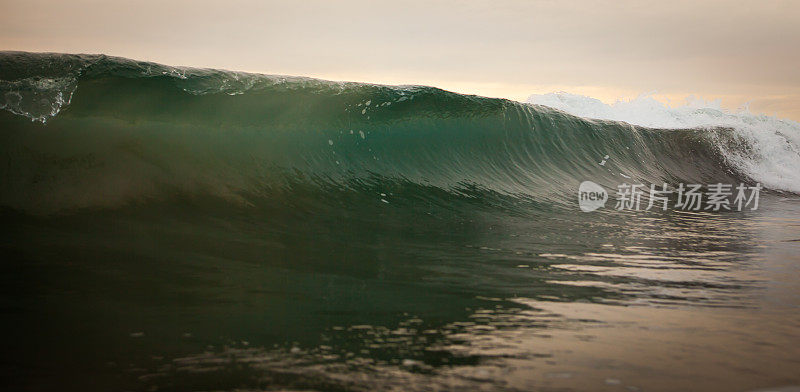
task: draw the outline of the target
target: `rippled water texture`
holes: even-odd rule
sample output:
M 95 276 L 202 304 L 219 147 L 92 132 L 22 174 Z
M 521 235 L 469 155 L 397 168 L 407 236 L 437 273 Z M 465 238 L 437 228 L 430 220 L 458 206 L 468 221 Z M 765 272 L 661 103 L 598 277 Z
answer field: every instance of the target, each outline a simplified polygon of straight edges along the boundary
M 222 216 L 159 210 L 94 214 L 44 219 L 13 216 L 14 230 L 3 236 L 4 379 L 23 389 L 133 389 L 186 390 L 279 388 L 325 390 L 529 390 L 548 387 L 581 390 L 742 390 L 798 384 L 800 314 L 798 310 L 798 241 L 800 237 L 800 202 L 796 198 L 766 197 L 762 209 L 745 215 L 677 212 L 532 215 L 522 217 L 477 211 L 473 213 L 422 208 L 414 214 L 406 206 L 375 205 L 358 212 L 328 209 L 283 217 L 250 215 L 248 211 Z
M 317 390 L 322 391 L 711 391 L 796 390 L 800 384 L 800 208 L 795 123 L 761 120 L 759 128 L 715 127 L 660 129 L 576 117 L 545 107 L 451 93 L 428 87 L 387 87 L 170 67 L 107 57 L 2 53 L 0 129 L 0 350 L 0 385 L 8 390 L 53 391 Z M 679 210 L 615 211 L 613 190 L 622 182 L 763 184 L 758 210 L 693 212 Z M 576 191 L 588 179 L 609 190 L 612 200 L 595 212 L 580 211 Z

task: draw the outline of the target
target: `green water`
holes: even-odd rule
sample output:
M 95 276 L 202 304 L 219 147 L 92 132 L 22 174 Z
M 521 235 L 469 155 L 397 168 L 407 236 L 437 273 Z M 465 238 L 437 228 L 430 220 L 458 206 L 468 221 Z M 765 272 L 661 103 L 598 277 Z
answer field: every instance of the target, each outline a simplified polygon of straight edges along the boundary
M 510 390 L 746 391 L 800 385 L 800 198 L 786 189 L 766 186 L 756 211 L 615 211 L 613 193 L 606 207 L 591 213 L 580 212 L 577 199 L 578 184 L 589 179 L 612 191 L 620 182 L 752 184 L 761 180 L 738 158 L 756 156 L 751 140 L 729 128 L 662 130 L 578 118 L 548 108 L 451 93 L 428 87 L 387 87 L 205 70 L 179 69 L 109 57 L 1 53 L 0 84 L 5 110 L 0 111 L 0 302 L 3 390 L 172 391 L 206 390 L 441 391 Z
M 798 383 L 798 239 L 800 235 L 800 200 L 768 197 L 762 210 L 745 216 L 682 213 L 589 215 L 579 212 L 548 216 L 523 216 L 386 205 L 367 206 L 361 211 L 307 211 L 281 216 L 254 213 L 245 209 L 223 215 L 188 209 L 134 209 L 51 218 L 3 217 L 12 229 L 3 236 L 4 378 L 10 387 L 31 390 L 214 390 L 274 388 L 334 390 L 531 389 L 548 386 L 589 390 L 620 389 L 614 382 L 647 390 L 741 390 Z

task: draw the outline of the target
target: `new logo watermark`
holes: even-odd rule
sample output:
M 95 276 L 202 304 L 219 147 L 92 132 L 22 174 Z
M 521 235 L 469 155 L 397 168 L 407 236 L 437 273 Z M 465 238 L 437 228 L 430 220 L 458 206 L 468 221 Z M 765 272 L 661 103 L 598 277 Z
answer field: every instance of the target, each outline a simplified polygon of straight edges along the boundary
M 590 212 L 602 207 L 603 207 L 608 199 L 608 194 L 603 187 L 591 181 L 585 181 L 580 184 L 578 193 L 580 209 L 585 212 Z
M 680 183 L 676 188 L 664 183 L 660 185 L 652 184 L 648 187 L 643 184 L 633 184 L 623 183 L 618 185 L 615 196 L 616 201 L 614 209 L 619 210 L 631 210 L 635 211 L 657 209 L 667 210 L 674 198 L 673 208 L 689 211 L 713 211 L 732 210 L 741 211 L 748 208 L 753 211 L 758 209 L 760 192 L 763 188 L 760 183 L 750 187 L 741 182 L 738 186 L 720 183 L 703 185 L 699 184 L 686 184 Z M 591 181 L 584 181 L 579 185 L 578 196 L 580 209 L 585 212 L 590 212 L 605 206 L 609 197 L 605 188 Z

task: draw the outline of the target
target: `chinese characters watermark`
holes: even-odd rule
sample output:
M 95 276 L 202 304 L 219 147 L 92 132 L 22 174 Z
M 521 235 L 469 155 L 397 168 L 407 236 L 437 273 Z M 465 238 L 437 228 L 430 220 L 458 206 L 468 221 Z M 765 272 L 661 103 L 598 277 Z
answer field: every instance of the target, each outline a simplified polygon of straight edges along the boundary
M 681 183 L 676 187 L 670 187 L 667 183 L 646 185 L 641 183 L 637 184 L 623 183 L 617 186 L 615 197 L 616 202 L 614 209 L 619 210 L 644 211 L 656 209 L 667 210 L 673 200 L 672 208 L 689 211 L 718 211 L 729 210 L 742 211 L 746 209 L 758 210 L 760 192 L 763 188 L 759 183 L 754 186 L 749 186 L 743 183 L 737 185 L 718 183 L 705 185 L 701 184 L 687 184 Z M 584 181 L 579 187 L 579 204 L 582 211 L 588 212 L 604 206 L 608 196 L 604 188 L 597 184 L 590 181 Z

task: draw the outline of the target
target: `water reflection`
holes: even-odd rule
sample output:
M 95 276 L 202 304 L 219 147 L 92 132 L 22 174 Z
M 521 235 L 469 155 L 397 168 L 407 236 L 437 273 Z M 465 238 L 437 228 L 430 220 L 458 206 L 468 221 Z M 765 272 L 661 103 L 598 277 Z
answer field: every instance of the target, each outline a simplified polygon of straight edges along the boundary
M 84 377 L 99 380 L 95 389 L 181 390 L 285 388 L 320 390 L 543 390 L 738 390 L 800 384 L 796 370 L 800 368 L 798 293 L 800 202 L 768 195 L 759 211 L 745 214 L 625 213 L 500 214 L 494 211 L 464 213 L 413 204 L 389 208 L 366 205 L 360 212 L 334 208 L 287 216 L 244 213 L 238 217 L 155 211 L 148 217 L 124 211 L 33 220 L 18 216 L 20 232 L 9 234 L 2 250 L 9 260 L 6 277 L 25 291 L 6 290 L 3 298 L 24 303 L 25 312 L 15 314 L 7 304 L 4 314 L 16 326 L 6 347 L 18 369 L 45 368 L 53 380 L 89 390 Z M 47 389 L 54 385 L 34 382 L 35 371 L 15 377 L 27 389 Z

